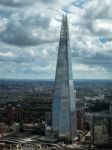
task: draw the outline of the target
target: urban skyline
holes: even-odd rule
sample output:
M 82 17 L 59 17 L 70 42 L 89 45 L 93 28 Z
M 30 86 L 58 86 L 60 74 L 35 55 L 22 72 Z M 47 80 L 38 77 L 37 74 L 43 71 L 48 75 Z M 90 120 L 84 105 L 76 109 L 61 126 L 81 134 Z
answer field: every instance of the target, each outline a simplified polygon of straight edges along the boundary
M 111 11 L 111 0 L 99 1 L 101 0 L 70 0 L 65 2 L 64 0 L 61 1 L 57 0 L 56 1 L 52 0 L 49 1 L 45 0 L 40 1 L 32 0 L 24 0 L 24 2 L 19 1 L 0 0 L 0 59 L 0 78 L 8 79 L 54 79 L 56 66 L 58 43 L 58 39 L 59 31 L 61 23 L 61 18 L 63 13 L 68 13 L 69 24 L 70 28 L 70 34 L 73 65 L 73 73 L 75 78 L 80 79 L 112 79 L 112 70 L 111 68 L 112 58 L 111 23 L 112 14 Z

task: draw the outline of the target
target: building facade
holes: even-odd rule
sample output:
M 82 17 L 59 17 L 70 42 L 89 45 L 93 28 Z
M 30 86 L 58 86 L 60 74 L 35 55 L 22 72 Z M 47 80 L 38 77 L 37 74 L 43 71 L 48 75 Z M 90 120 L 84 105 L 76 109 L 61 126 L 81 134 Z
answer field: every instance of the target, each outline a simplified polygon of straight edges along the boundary
M 62 20 L 62 24 L 61 28 L 59 44 L 58 55 L 56 73 L 54 87 L 54 92 L 52 108 L 52 132 L 60 137 L 67 137 L 72 138 L 76 137 L 77 128 L 76 115 L 76 100 L 74 92 L 74 88 L 72 72 L 72 65 L 70 48 L 69 37 L 69 31 L 68 26 L 67 15 L 64 15 Z

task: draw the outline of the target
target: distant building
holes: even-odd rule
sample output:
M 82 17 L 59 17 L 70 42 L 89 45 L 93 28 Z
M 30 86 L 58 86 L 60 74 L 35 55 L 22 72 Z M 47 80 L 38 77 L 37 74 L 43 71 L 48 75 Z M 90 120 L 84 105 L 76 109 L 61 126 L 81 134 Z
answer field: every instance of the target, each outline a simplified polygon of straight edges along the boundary
M 77 132 L 76 109 L 76 99 L 74 95 L 74 89 L 72 73 L 72 66 L 70 49 L 69 36 L 68 23 L 67 19 L 67 15 L 64 15 L 63 17 L 61 31 L 60 35 L 59 46 L 58 55 L 56 72 L 54 89 L 54 93 L 52 109 L 52 130 L 53 134 L 54 134 L 61 138 L 62 137 L 70 138 L 71 139 L 77 136 Z
M 85 129 L 84 128 L 84 108 L 83 107 L 79 107 L 78 109 L 77 107 L 77 128 L 81 130 Z
M 16 111 L 17 119 L 16 117 L 17 121 L 17 122 L 21 122 L 22 118 L 22 112 L 21 105 L 18 104 L 16 107 Z
M 10 124 L 12 119 L 12 108 L 11 104 L 8 104 L 6 108 L 6 113 L 7 119 L 7 123 Z
M 97 113 L 91 114 L 91 132 L 92 142 L 94 145 L 101 146 L 101 145 L 106 146 L 111 146 L 112 148 L 112 116 L 110 114 L 106 114 L 99 112 L 101 113 Z
M 15 105 L 9 104 L 6 106 L 6 111 L 5 109 L 6 113 L 6 121 L 9 125 L 10 124 L 13 122 L 21 122 L 22 118 L 22 109 L 20 105 L 19 104 Z

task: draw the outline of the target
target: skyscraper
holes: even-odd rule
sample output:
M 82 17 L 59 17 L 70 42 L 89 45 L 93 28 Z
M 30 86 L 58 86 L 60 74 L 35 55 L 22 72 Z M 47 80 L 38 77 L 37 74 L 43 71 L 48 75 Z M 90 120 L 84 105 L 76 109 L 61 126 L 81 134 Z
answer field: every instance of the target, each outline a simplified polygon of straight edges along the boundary
M 67 15 L 64 15 L 62 20 L 62 24 L 61 28 L 59 44 L 58 55 L 56 73 L 54 87 L 54 92 L 52 108 L 52 132 L 60 137 L 64 137 L 73 138 L 76 136 L 77 129 L 76 124 L 76 101 L 74 93 L 74 89 L 72 71 L 72 65 L 70 48 L 69 37 L 69 31 L 68 26 Z

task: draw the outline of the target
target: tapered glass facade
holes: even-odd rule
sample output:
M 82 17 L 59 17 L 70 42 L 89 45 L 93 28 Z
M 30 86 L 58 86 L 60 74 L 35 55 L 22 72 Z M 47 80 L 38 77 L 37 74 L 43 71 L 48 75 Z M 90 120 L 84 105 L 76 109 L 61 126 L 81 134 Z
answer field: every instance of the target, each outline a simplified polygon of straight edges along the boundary
M 64 15 L 62 20 L 62 24 L 61 28 L 59 44 L 58 55 L 56 72 L 55 79 L 54 88 L 54 92 L 52 108 L 52 131 L 53 133 L 63 137 L 64 136 L 72 138 L 76 136 L 77 127 L 76 126 L 76 101 L 74 93 L 74 89 L 72 71 L 72 65 L 70 48 L 69 37 L 68 23 L 67 19 L 67 15 Z

